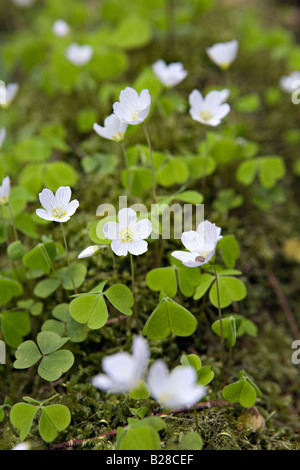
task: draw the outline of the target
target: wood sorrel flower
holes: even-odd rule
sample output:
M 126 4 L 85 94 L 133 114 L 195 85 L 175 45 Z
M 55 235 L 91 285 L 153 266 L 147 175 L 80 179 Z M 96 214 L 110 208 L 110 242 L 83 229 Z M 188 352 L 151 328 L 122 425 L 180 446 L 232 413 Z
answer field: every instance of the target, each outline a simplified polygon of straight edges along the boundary
M 37 209 L 36 213 L 40 218 L 51 221 L 60 222 L 67 222 L 77 209 L 80 203 L 76 200 L 70 202 L 71 196 L 71 189 L 67 185 L 67 187 L 59 187 L 54 196 L 52 191 L 48 189 L 44 189 L 39 195 L 39 199 L 44 209 Z
M 181 239 L 182 243 L 188 251 L 176 251 L 172 253 L 173 257 L 181 261 L 186 267 L 195 267 L 200 266 L 209 262 L 215 253 L 217 242 L 223 238 L 220 234 L 222 229 L 207 220 L 198 224 L 197 231 L 191 231 L 183 232 Z
M 52 33 L 58 37 L 67 37 L 70 32 L 70 28 L 69 26 L 64 20 L 60 19 L 55 21 L 52 27 Z
M 238 40 L 231 40 L 233 41 L 216 43 L 216 44 L 206 49 L 206 51 L 210 59 L 217 65 L 224 70 L 230 67 L 231 63 L 235 60 L 238 50 Z
M 184 80 L 188 73 L 184 68 L 182 62 L 173 62 L 168 65 L 162 60 L 157 60 L 152 66 L 153 71 L 156 76 L 164 86 L 168 87 L 172 87 L 177 85 Z
M 114 112 L 118 119 L 127 124 L 136 125 L 142 123 L 147 117 L 149 113 L 151 104 L 151 98 L 148 89 L 141 90 L 140 96 L 133 88 L 127 87 L 120 92 L 119 102 L 113 103 L 113 108 Z
M 2 206 L 8 204 L 9 200 L 10 192 L 10 180 L 9 175 L 2 180 L 2 183 L 0 187 L 0 206 Z
M 214 90 L 208 93 L 204 98 L 201 93 L 197 90 L 193 90 L 189 96 L 190 110 L 190 115 L 194 120 L 206 125 L 212 126 L 216 126 L 220 124 L 222 119 L 228 114 L 230 110 L 230 106 L 228 103 L 224 103 L 224 101 L 228 96 L 228 89 L 220 91 Z
M 195 369 L 191 366 L 180 366 L 176 368 L 170 373 L 165 362 L 162 360 L 157 360 L 150 368 L 147 379 L 147 383 L 151 396 L 164 407 L 169 408 L 192 406 L 205 396 L 206 392 L 205 387 L 197 384 L 197 375 Z
M 300 81 L 300 71 L 295 71 L 290 74 L 281 78 L 279 82 L 280 88 L 284 91 L 288 93 L 293 93 L 298 87 L 299 89 Z
M 0 106 L 7 109 L 15 97 L 19 89 L 19 85 L 16 83 L 11 83 L 6 86 L 4 82 L 0 81 Z
M 91 257 L 100 251 L 101 247 L 106 247 L 106 245 L 92 245 L 83 250 L 78 256 L 78 259 L 86 258 Z
M 93 377 L 91 381 L 92 385 L 103 391 L 108 391 L 116 393 L 124 393 L 129 392 L 138 386 L 139 382 L 143 379 L 150 355 L 149 348 L 146 340 L 140 336 L 134 338 L 132 346 L 132 355 L 126 352 L 120 352 L 107 357 L 104 357 L 102 361 L 102 367 L 105 374 L 99 374 Z
M 67 49 L 65 54 L 68 60 L 74 65 L 78 66 L 82 66 L 88 63 L 91 59 L 93 55 L 93 50 L 92 46 L 88 45 L 79 45 L 76 43 L 72 43 Z
M 1 128 L 0 131 L 0 148 L 1 148 L 5 140 L 6 136 L 6 130 L 5 128 Z
M 112 114 L 104 119 L 104 126 L 100 126 L 100 125 L 94 122 L 93 128 L 96 133 L 103 138 L 119 142 L 123 141 L 125 133 L 127 128 L 127 124 L 119 119 L 115 114 Z
M 107 222 L 104 227 L 103 231 L 106 238 L 112 241 L 111 248 L 116 255 L 121 256 L 126 256 L 128 252 L 133 255 L 140 255 L 146 252 L 148 248 L 148 244 L 144 239 L 148 237 L 151 234 L 152 228 L 151 222 L 147 219 L 143 219 L 137 222 L 137 216 L 135 210 L 128 208 L 122 208 L 118 214 L 118 223 L 114 222 Z

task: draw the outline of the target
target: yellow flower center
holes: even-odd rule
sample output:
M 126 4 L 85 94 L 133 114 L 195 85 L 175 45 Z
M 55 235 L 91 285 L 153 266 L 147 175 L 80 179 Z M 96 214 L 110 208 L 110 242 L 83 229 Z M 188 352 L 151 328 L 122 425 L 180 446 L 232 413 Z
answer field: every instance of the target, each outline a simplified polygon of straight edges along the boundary
M 124 138 L 124 132 L 117 132 L 112 138 L 112 140 L 119 142 L 123 140 Z
M 132 242 L 134 238 L 134 232 L 127 227 L 127 228 L 120 233 L 121 241 L 124 242 Z
M 200 112 L 200 117 L 205 121 L 209 121 L 213 118 L 213 114 L 209 111 L 208 110 L 204 110 Z
M 137 120 L 139 116 L 139 111 L 137 111 L 133 114 L 132 119 L 133 121 Z
M 0 206 L 7 204 L 9 200 L 8 196 L 4 196 L 0 197 Z
M 54 208 L 53 211 L 53 216 L 56 218 L 60 219 L 64 217 L 65 215 L 66 217 L 66 212 L 64 208 L 62 207 L 58 207 L 60 208 Z

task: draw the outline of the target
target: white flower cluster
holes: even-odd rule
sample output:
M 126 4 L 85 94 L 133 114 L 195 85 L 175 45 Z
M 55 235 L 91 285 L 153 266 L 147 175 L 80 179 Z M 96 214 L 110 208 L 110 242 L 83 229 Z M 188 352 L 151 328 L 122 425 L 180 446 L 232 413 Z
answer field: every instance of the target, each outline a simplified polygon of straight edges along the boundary
M 154 400 L 162 406 L 166 408 L 189 407 L 193 405 L 203 398 L 206 394 L 206 389 L 201 385 L 197 384 L 197 375 L 195 369 L 191 366 L 180 366 L 169 372 L 167 365 L 163 360 L 156 360 L 150 367 L 146 381 L 150 393 Z M 92 378 L 91 383 L 100 390 L 115 393 L 126 393 L 135 389 L 144 378 L 150 356 L 149 345 L 143 337 L 138 336 L 134 338 L 132 348 L 132 354 L 125 352 L 119 352 L 111 356 L 105 357 L 102 362 L 102 367 L 105 374 L 98 374 Z

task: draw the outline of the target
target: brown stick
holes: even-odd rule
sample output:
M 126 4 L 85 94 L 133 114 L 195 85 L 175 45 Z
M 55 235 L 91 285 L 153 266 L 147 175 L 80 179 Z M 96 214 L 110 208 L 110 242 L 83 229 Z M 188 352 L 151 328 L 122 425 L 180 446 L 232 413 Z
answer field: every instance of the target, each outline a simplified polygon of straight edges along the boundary
M 197 404 L 190 407 L 179 408 L 171 410 L 169 410 L 166 412 L 152 413 L 156 416 L 174 415 L 184 413 L 188 411 L 193 411 L 195 407 L 197 411 L 200 410 L 223 406 L 234 407 L 236 404 L 225 401 L 213 401 L 201 402 Z M 89 441 L 101 439 L 105 439 L 109 440 L 115 436 L 118 430 L 112 430 L 112 431 L 104 433 L 98 436 L 92 438 L 82 439 L 73 439 L 50 447 L 45 450 L 59 450 L 70 447 L 74 447 L 79 446 Z
M 113 430 L 109 432 L 106 432 L 98 436 L 92 438 L 82 439 L 73 439 L 47 448 L 46 450 L 59 450 L 70 447 L 74 447 L 79 446 L 89 441 L 97 440 L 101 439 L 105 439 L 109 440 L 115 436 L 117 432 L 117 430 Z
M 300 339 L 300 332 L 298 328 L 298 326 L 295 320 L 293 313 L 288 304 L 286 298 L 283 293 L 279 283 L 277 279 L 273 273 L 269 273 L 268 277 L 269 283 L 273 289 L 282 308 L 292 333 L 294 337 Z

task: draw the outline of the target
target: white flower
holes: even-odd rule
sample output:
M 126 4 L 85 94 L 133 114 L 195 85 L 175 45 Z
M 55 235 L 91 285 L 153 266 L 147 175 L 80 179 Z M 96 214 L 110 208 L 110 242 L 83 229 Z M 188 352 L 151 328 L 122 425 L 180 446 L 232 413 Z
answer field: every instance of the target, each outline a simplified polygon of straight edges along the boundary
M 148 244 L 144 239 L 148 237 L 151 234 L 152 228 L 151 222 L 147 219 L 143 219 L 137 222 L 137 216 L 135 210 L 128 208 L 122 208 L 118 214 L 118 219 L 119 223 L 113 222 L 107 222 L 104 227 L 103 231 L 106 238 L 112 240 L 111 247 L 114 253 L 119 256 L 126 256 L 128 252 L 134 255 L 140 255 L 146 252 L 148 248 Z
M 105 247 L 107 245 L 92 245 L 94 246 L 90 246 L 85 249 L 78 255 L 78 259 L 86 258 L 91 257 L 95 254 L 99 252 L 101 248 L 101 247 Z
M 142 123 L 147 117 L 149 113 L 151 104 L 151 98 L 148 89 L 141 90 L 140 96 L 133 88 L 128 87 L 120 92 L 119 102 L 115 102 L 113 105 L 113 109 L 116 116 L 123 122 L 127 124 L 136 125 Z
M 15 97 L 19 89 L 19 85 L 16 83 L 11 83 L 6 86 L 5 85 L 1 80 L 0 85 L 0 106 L 7 108 L 11 103 Z
M 222 69 L 227 69 L 235 59 L 237 55 L 238 49 L 238 40 L 233 40 L 228 42 L 223 42 L 217 43 L 209 48 L 206 49 L 206 51 L 211 60 Z
M 191 366 L 181 366 L 176 368 L 170 373 L 164 361 L 162 360 L 157 360 L 151 367 L 147 379 L 147 383 L 151 396 L 164 407 L 168 408 L 187 407 L 192 406 L 205 396 L 206 390 L 203 386 L 197 384 L 197 375 L 195 369 Z
M 157 60 L 152 66 L 153 71 L 156 76 L 160 81 L 161 83 L 167 87 L 171 87 L 175 86 L 184 80 L 188 73 L 184 68 L 182 62 L 175 62 L 168 65 L 162 60 Z
M 295 71 L 293 72 L 287 76 L 283 76 L 280 80 L 279 82 L 280 88 L 284 91 L 288 93 L 293 93 L 298 87 L 299 89 L 300 81 L 300 71 Z
M 30 447 L 28 443 L 26 442 L 22 442 L 14 446 L 11 450 L 17 451 L 21 451 L 30 450 Z
M 127 128 L 127 124 L 119 120 L 115 114 L 112 114 L 104 119 L 104 126 L 100 126 L 100 125 L 94 122 L 93 128 L 96 133 L 103 138 L 120 142 L 124 139 L 124 136 Z
M 69 34 L 70 30 L 70 28 L 68 24 L 63 20 L 59 19 L 60 20 L 55 21 L 52 27 L 52 30 L 53 34 L 59 37 L 65 37 Z
M 37 209 L 36 213 L 39 217 L 49 221 L 62 222 L 67 222 L 77 209 L 80 203 L 76 200 L 70 202 L 71 196 L 71 189 L 67 185 L 67 187 L 59 187 L 54 196 L 52 191 L 48 189 L 44 189 L 39 195 L 39 199 L 44 209 Z
M 13 3 L 17 6 L 22 8 L 26 8 L 31 6 L 35 1 L 36 0 L 12 0 Z
M 126 352 L 119 352 L 111 356 L 105 357 L 102 361 L 102 365 L 103 371 L 107 374 L 99 374 L 92 378 L 91 384 L 103 391 L 108 391 L 116 393 L 124 393 L 129 392 L 138 386 L 139 382 L 143 379 L 150 355 L 148 344 L 143 337 L 138 336 L 134 338 L 132 346 L 132 355 Z
M 1 148 L 5 140 L 6 136 L 6 130 L 5 128 L 1 128 L 0 131 L 0 148 Z
M 4 178 L 0 187 L 0 206 L 6 205 L 9 201 L 10 191 L 10 180 L 9 176 L 8 176 Z
M 193 90 L 189 96 L 190 110 L 190 115 L 194 120 L 206 125 L 212 126 L 216 126 L 220 124 L 222 119 L 228 114 L 230 110 L 230 106 L 228 103 L 224 103 L 224 100 L 227 99 L 229 93 L 227 89 L 220 91 L 214 90 L 209 92 L 204 98 L 201 93 L 197 90 Z
M 220 234 L 222 230 L 214 224 L 206 220 L 198 225 L 197 231 L 191 231 L 183 232 L 181 239 L 183 244 L 188 251 L 176 251 L 172 253 L 173 257 L 181 261 L 186 267 L 193 267 L 200 266 L 209 262 L 215 253 L 217 242 L 223 238 Z
M 75 43 L 72 43 L 67 49 L 65 54 L 68 60 L 73 64 L 77 66 L 82 66 L 88 63 L 91 59 L 93 55 L 93 50 L 92 46 L 88 45 L 79 45 Z

